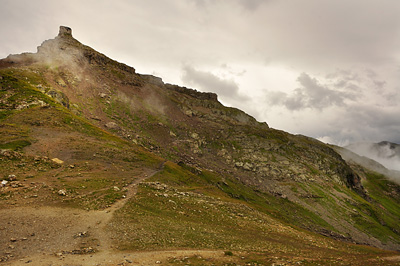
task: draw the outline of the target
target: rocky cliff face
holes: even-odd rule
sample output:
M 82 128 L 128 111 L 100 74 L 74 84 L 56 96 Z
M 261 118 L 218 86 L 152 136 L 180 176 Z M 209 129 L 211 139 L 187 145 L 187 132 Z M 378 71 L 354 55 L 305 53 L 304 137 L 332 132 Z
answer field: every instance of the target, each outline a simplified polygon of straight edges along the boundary
M 70 28 L 60 26 L 60 34 L 54 39 L 45 41 L 35 54 L 12 55 L 0 61 L 1 104 L 0 109 L 0 120 L 2 132 L 1 146 L 12 147 L 14 142 L 27 141 L 19 151 L 31 156 L 58 158 L 70 165 L 85 162 L 101 165 L 98 175 L 105 174 L 107 169 L 113 169 L 117 175 L 125 176 L 124 172 L 115 169 L 130 169 L 139 162 L 149 166 L 158 158 L 175 164 L 174 168 L 190 172 L 192 179 L 206 178 L 209 186 L 229 196 L 232 200 L 239 201 L 284 222 L 338 239 L 393 249 L 400 248 L 400 226 L 394 222 L 399 208 L 392 205 L 397 199 L 386 201 L 391 206 L 385 206 L 378 190 L 374 190 L 373 175 L 366 170 L 354 170 L 333 149 L 314 139 L 269 128 L 267 123 L 257 121 L 252 117 L 240 110 L 223 106 L 214 93 L 204 93 L 191 89 L 164 83 L 161 78 L 136 73 L 135 69 L 111 59 L 74 39 Z M 173 185 L 190 183 L 170 174 L 164 174 Z M 137 150 L 143 150 L 155 157 L 146 157 Z M 218 176 L 218 181 L 211 181 L 207 175 Z M 366 191 L 365 184 L 371 189 Z

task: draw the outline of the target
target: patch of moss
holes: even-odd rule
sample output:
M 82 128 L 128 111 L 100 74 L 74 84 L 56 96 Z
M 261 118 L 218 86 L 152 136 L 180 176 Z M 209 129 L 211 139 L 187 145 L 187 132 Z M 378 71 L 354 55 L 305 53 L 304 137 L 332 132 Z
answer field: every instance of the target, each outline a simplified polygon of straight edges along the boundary
M 21 150 L 25 147 L 31 145 L 31 142 L 27 140 L 17 140 L 9 142 L 2 144 L 0 144 L 0 149 L 6 149 L 17 150 Z

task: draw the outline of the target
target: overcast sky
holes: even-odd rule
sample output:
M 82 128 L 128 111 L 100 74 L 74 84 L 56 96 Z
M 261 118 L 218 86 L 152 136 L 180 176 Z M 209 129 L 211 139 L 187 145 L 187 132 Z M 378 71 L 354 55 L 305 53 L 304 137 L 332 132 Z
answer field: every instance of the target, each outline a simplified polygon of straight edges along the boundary
M 342 145 L 351 142 L 389 140 L 400 144 L 400 1 L 394 0 L 189 0 L 79 0 L 0 0 L 0 58 L 23 52 L 36 52 L 36 48 L 45 40 L 56 37 L 60 24 L 71 27 L 75 38 L 114 59 L 134 67 L 140 73 L 157 75 L 166 82 L 217 93 L 222 104 L 242 109 L 260 121 L 265 121 L 272 127 L 293 133 L 306 135 L 331 143 Z

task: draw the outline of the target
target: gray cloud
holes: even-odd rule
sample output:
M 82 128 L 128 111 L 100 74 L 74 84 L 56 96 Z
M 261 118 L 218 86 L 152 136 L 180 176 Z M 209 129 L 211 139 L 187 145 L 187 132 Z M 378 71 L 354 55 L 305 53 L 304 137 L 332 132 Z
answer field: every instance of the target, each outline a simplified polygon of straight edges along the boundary
M 266 3 L 270 1 L 267 0 L 239 0 L 239 3 L 245 8 L 251 11 L 257 10 L 261 5 Z
M 132 57 L 132 63 L 138 64 L 146 57 L 152 63 L 160 62 L 160 57 L 168 62 L 180 63 L 194 59 L 196 64 L 204 62 L 211 63 L 219 59 L 223 61 L 248 62 L 263 64 L 266 60 L 291 65 L 303 72 L 311 73 L 336 67 L 344 68 L 347 63 L 368 64 L 374 66 L 378 63 L 388 63 L 397 55 L 400 45 L 398 10 L 400 9 L 400 2 L 389 0 L 376 1 L 372 0 L 326 1 L 314 0 L 304 1 L 246 0 L 224 1 L 197 0 L 187 1 L 172 0 L 166 1 L 155 1 L 121 0 L 111 4 L 106 1 L 81 1 L 73 0 L 66 2 L 44 0 L 30 1 L 0 0 L 3 6 L 0 12 L 4 24 L 9 26 L 0 28 L 0 34 L 5 37 L 0 45 L 0 55 L 4 51 L 8 38 L 19 35 L 16 45 L 25 42 L 35 48 L 47 32 L 47 38 L 52 37 L 53 28 L 61 24 L 67 24 L 80 32 L 80 39 L 91 42 L 112 56 L 124 61 Z M 24 38 L 28 32 L 33 38 Z M 242 12 L 250 9 L 254 12 Z
M 344 106 L 347 99 L 348 100 L 354 100 L 358 97 L 354 93 L 346 91 L 340 90 L 337 88 L 332 89 L 325 85 L 323 85 L 315 78 L 310 77 L 307 73 L 302 73 L 297 80 L 301 87 L 296 89 L 291 94 L 280 92 L 269 92 L 267 96 L 267 101 L 272 105 L 284 105 L 288 109 L 292 111 L 299 110 L 306 108 L 316 109 L 321 110 L 333 106 Z
M 277 91 L 268 91 L 266 98 L 272 109 L 277 108 L 283 112 L 284 120 L 291 121 L 293 125 L 292 130 L 335 144 L 346 144 L 361 141 L 369 141 L 378 142 L 384 140 L 400 143 L 400 126 L 398 118 L 400 113 L 400 108 L 398 104 L 400 97 L 398 89 L 391 86 L 386 80 L 382 79 L 382 75 L 370 69 L 356 70 L 347 70 L 339 69 L 321 78 L 314 78 L 304 73 L 299 76 L 297 82 L 302 86 L 289 92 Z
M 249 99 L 247 96 L 243 95 L 239 92 L 239 88 L 237 84 L 232 80 L 226 80 L 219 77 L 209 72 L 197 70 L 190 66 L 188 65 L 183 67 L 183 74 L 182 79 L 185 83 L 189 84 L 193 84 L 194 86 L 198 86 L 201 90 L 210 92 L 214 92 L 226 100 L 244 101 L 248 101 Z
M 271 0 L 233 0 L 235 1 L 230 0 L 228 1 L 218 1 L 223 3 L 224 5 L 229 3 L 230 5 L 234 4 L 238 4 L 242 7 L 250 11 L 254 11 L 256 10 L 262 5 L 270 1 Z M 209 0 L 190 0 L 193 2 L 199 7 L 201 8 L 205 8 L 210 6 L 214 6 L 219 3 L 217 1 Z
M 400 3 L 389 0 L 379 1 L 368 0 L 364 1 L 326 1 L 313 0 L 289 2 L 273 5 L 270 15 L 265 17 L 264 21 L 267 26 L 266 30 L 269 34 L 265 39 L 269 38 L 271 52 L 277 60 L 284 60 L 317 70 L 326 69 L 333 65 L 351 64 L 355 62 L 364 64 L 387 63 L 393 60 L 393 55 L 397 53 L 400 42 L 400 36 L 395 33 L 399 31 L 400 25 L 397 13 L 400 8 Z

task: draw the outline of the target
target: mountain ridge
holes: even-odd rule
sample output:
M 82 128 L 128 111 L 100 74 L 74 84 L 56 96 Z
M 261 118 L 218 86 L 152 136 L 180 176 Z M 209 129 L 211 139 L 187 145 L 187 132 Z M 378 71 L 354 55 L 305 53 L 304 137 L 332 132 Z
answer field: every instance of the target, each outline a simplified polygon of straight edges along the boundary
M 312 138 L 291 134 L 271 128 L 238 109 L 222 106 L 215 93 L 205 93 L 171 84 L 164 84 L 161 78 L 136 73 L 135 69 L 111 59 L 74 39 L 70 28 L 61 26 L 58 37 L 43 42 L 36 54 L 13 55 L 0 60 L 1 92 L 0 111 L 2 160 L 0 168 L 6 178 L 12 174 L 18 177 L 21 187 L 3 186 L 0 207 L 12 210 L 14 205 L 23 206 L 31 205 L 83 209 L 95 212 L 103 210 L 130 194 L 131 186 L 139 176 L 148 175 L 163 166 L 155 175 L 138 184 L 136 196 L 131 198 L 116 212 L 106 226 L 113 235 L 114 245 L 123 250 L 144 250 L 200 247 L 204 249 L 268 250 L 266 243 L 277 241 L 262 233 L 267 242 L 261 240 L 259 233 L 270 230 L 289 247 L 300 250 L 291 239 L 291 232 L 313 232 L 339 240 L 394 250 L 400 249 L 400 229 L 397 223 L 400 211 L 396 205 L 400 200 L 396 185 L 368 170 L 347 163 L 330 147 Z M 333 244 L 338 252 L 349 255 L 337 244 Z M 93 240 L 89 245 L 97 244 L 100 251 L 105 247 Z M 269 228 L 263 220 L 277 225 Z M 320 237 L 304 234 L 323 242 Z M 177 235 L 180 230 L 186 237 L 182 238 Z M 37 189 L 30 182 L 41 184 Z M 60 159 L 61 165 L 50 159 Z M 232 237 L 227 234 L 226 230 L 232 231 Z M 343 243 L 343 249 L 351 247 Z M 248 228 L 239 225 L 248 223 Z M 281 232 L 279 226 L 287 228 Z M 252 245 L 250 239 L 257 240 Z

